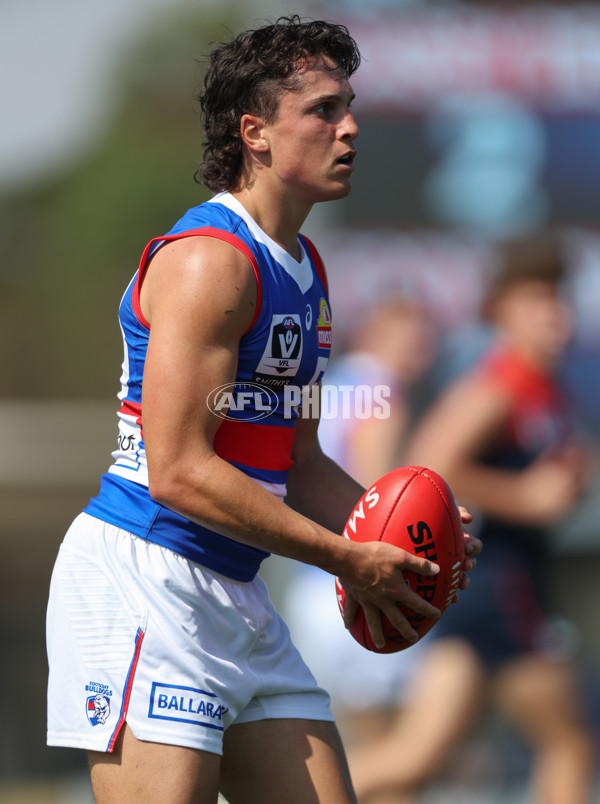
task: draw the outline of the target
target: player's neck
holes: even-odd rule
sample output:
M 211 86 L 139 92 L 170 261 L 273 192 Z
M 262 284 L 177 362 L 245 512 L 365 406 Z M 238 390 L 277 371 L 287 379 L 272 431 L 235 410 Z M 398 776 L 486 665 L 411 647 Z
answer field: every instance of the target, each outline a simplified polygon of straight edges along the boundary
M 260 187 L 254 185 L 250 187 L 244 187 L 231 193 L 244 207 L 264 232 L 275 242 L 291 255 L 295 260 L 300 261 L 301 255 L 298 240 L 298 234 L 310 210 L 310 205 L 301 204 L 285 198 L 278 198 L 276 193 L 264 192 Z

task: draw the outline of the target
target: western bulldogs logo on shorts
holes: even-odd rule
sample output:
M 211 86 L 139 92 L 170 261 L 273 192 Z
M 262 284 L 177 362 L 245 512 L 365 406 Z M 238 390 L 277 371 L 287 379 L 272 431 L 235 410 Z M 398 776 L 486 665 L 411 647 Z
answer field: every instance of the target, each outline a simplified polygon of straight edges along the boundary
M 94 693 L 86 698 L 86 711 L 87 717 L 92 726 L 104 725 L 110 716 L 110 698 L 113 693 L 107 684 L 91 681 L 84 686 L 87 692 Z
M 96 694 L 87 698 L 86 703 L 86 711 L 88 719 L 92 726 L 103 725 L 105 724 L 110 714 L 110 700 L 105 694 Z

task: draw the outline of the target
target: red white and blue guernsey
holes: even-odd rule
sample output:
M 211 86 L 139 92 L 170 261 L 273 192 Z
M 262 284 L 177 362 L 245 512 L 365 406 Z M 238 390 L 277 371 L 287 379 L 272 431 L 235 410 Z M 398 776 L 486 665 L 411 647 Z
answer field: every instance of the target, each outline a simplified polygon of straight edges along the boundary
M 139 296 L 141 281 L 151 258 L 164 243 L 190 236 L 210 236 L 227 241 L 248 257 L 257 279 L 257 308 L 252 324 L 241 340 L 235 385 L 216 390 L 213 400 L 198 399 L 198 405 L 211 404 L 218 414 L 220 401 L 227 400 L 213 445 L 216 453 L 279 497 L 285 498 L 287 477 L 292 464 L 292 448 L 299 407 L 288 403 L 298 397 L 289 390 L 305 388 L 318 383 L 325 369 L 331 348 L 331 318 L 325 277 L 320 257 L 308 239 L 299 235 L 302 258 L 299 263 L 260 229 L 242 205 L 230 193 L 220 193 L 209 201 L 189 210 L 167 234 L 151 241 L 142 255 L 139 268 L 120 302 L 119 317 L 124 343 L 124 359 L 121 381 L 118 446 L 113 463 L 101 479 L 100 493 L 87 505 L 85 512 L 143 538 L 168 548 L 216 572 L 239 581 L 251 581 L 268 553 L 225 537 L 183 517 L 156 502 L 149 494 L 147 464 L 143 436 L 142 382 L 150 328 L 140 309 Z

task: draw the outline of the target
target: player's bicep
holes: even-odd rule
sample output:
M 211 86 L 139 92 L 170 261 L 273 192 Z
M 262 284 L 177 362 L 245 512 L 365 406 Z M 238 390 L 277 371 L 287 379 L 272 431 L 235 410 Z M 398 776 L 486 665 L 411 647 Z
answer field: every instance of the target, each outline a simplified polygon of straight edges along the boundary
M 212 450 L 212 440 L 221 420 L 210 411 L 205 401 L 212 390 L 235 379 L 239 344 L 253 317 L 256 301 L 256 284 L 250 264 L 229 245 L 203 238 L 193 238 L 204 242 L 179 242 L 167 251 L 158 252 L 150 267 L 142 289 L 142 296 L 150 323 L 148 351 L 144 370 L 142 410 L 144 434 L 150 469 L 198 459 L 201 453 Z

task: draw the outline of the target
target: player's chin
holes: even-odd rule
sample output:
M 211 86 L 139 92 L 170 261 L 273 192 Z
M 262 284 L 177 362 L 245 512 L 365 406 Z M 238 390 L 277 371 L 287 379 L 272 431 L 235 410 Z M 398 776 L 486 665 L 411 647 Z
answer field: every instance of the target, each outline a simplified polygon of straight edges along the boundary
M 347 180 L 335 182 L 335 183 L 328 192 L 328 198 L 323 200 L 339 200 L 348 196 L 352 189 L 352 184 L 349 178 Z
M 351 192 L 352 186 L 352 170 L 342 166 L 338 166 L 329 176 L 324 191 L 330 200 L 337 200 L 345 197 Z

